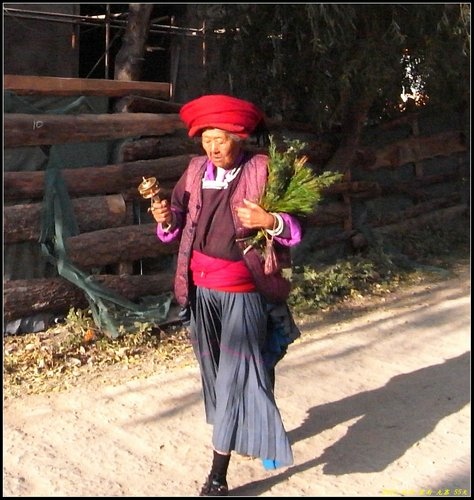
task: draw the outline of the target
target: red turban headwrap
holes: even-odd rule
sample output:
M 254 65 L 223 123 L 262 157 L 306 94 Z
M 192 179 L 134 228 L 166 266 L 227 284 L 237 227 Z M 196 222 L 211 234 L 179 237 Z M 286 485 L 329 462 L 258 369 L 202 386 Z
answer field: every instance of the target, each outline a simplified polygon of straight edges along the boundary
M 250 102 L 237 98 L 225 95 L 205 95 L 187 103 L 181 107 L 179 114 L 181 118 L 189 128 L 188 134 L 190 137 L 199 136 L 205 128 L 218 128 L 232 133 L 244 138 L 248 137 L 263 119 L 265 114 L 256 106 Z

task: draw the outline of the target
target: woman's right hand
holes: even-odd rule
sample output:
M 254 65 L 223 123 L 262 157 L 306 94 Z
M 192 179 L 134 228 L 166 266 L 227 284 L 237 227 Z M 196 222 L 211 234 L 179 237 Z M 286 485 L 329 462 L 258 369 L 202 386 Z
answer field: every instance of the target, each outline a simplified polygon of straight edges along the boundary
M 151 212 L 156 222 L 165 225 L 171 224 L 172 220 L 172 214 L 170 205 L 167 199 L 161 200 L 153 200 L 151 207 Z

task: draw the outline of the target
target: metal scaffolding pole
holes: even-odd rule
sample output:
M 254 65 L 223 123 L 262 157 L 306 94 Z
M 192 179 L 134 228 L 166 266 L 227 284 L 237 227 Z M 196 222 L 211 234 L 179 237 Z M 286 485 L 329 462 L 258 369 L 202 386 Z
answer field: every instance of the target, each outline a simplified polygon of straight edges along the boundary
M 66 23 L 81 25 L 98 26 L 106 25 L 107 14 L 96 16 L 89 16 L 58 13 L 51 13 L 11 8 L 3 6 L 3 12 L 4 16 Z M 203 36 L 203 28 L 191 28 L 175 26 L 172 22 L 168 25 L 160 24 L 153 22 L 150 25 L 150 33 L 157 33 L 173 35 L 198 36 Z M 109 18 L 108 22 L 109 28 L 125 29 L 127 23 L 127 19 L 121 19 L 115 18 L 111 15 L 109 9 Z M 110 4 L 106 4 L 108 7 L 110 10 Z M 161 20 L 164 18 L 157 18 Z

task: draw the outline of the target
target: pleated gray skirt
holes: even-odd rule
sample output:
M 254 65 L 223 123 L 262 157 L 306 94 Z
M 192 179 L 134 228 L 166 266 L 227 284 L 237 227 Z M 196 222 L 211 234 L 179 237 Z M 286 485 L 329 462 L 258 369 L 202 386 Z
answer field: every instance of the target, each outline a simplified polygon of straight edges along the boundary
M 273 393 L 272 382 L 261 353 L 265 340 L 267 328 L 266 302 L 258 292 L 236 293 L 217 291 L 198 287 L 191 303 L 190 337 L 200 368 L 205 410 L 207 423 L 213 425 L 212 443 L 215 450 L 225 453 L 235 451 L 242 455 L 274 460 L 282 466 L 293 465 L 293 453 Z

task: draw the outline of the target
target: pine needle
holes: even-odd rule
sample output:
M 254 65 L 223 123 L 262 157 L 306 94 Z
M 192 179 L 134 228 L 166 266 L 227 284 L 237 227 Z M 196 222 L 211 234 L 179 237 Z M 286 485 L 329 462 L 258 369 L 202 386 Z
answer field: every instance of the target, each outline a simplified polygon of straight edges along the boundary
M 278 152 L 272 136 L 270 136 L 268 174 L 268 183 L 259 204 L 268 212 L 283 212 L 302 217 L 313 213 L 317 206 L 322 201 L 322 191 L 329 186 L 342 178 L 342 173 L 326 171 L 317 176 L 307 164 L 308 158 L 304 156 L 297 156 L 306 144 L 298 140 L 284 140 L 288 147 L 284 152 Z M 265 230 L 260 230 L 252 243 L 260 245 L 266 240 Z

